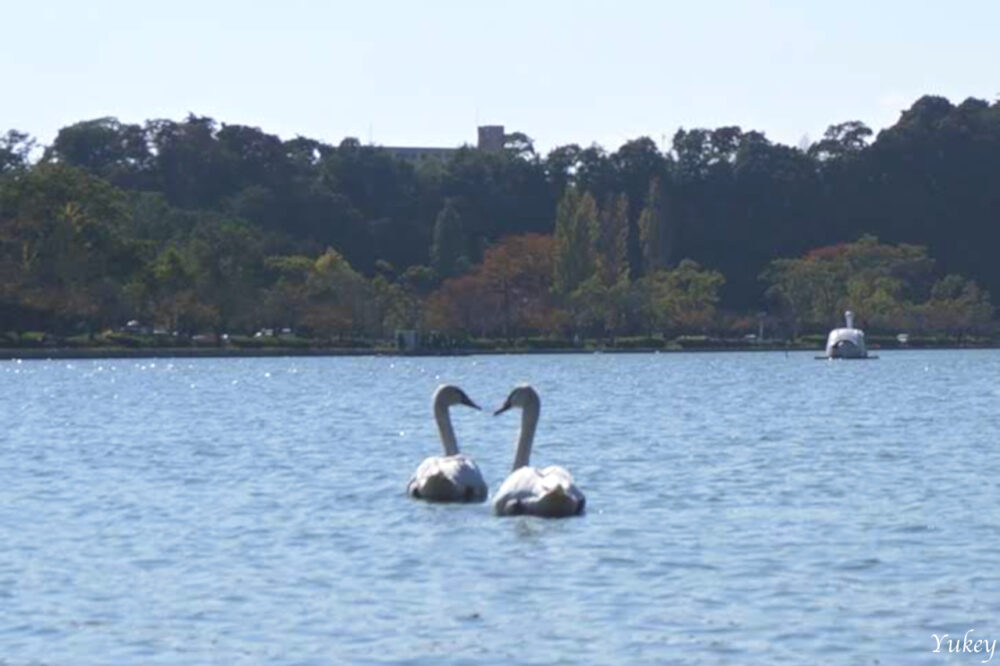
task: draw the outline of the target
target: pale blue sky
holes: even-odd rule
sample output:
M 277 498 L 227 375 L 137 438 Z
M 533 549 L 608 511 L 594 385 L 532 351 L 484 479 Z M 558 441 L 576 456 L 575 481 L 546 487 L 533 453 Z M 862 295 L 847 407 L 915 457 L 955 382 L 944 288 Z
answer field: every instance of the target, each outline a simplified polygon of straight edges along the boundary
M 154 3 L 131 0 L 4 2 L 0 32 L 0 132 L 16 127 L 49 143 L 60 126 L 108 114 L 130 123 L 158 117 L 179 119 L 192 112 L 226 122 L 253 125 L 288 139 L 300 134 L 337 144 L 346 135 L 385 145 L 454 145 L 475 141 L 475 125 L 495 123 L 527 133 L 543 151 L 566 143 L 598 143 L 613 151 L 624 141 L 647 134 L 658 142 L 678 129 L 736 124 L 765 132 L 772 140 L 796 145 L 804 134 L 816 140 L 830 123 L 859 119 L 878 129 L 891 124 L 922 93 L 942 94 L 957 102 L 971 95 L 993 101 L 1000 95 L 1000 3 L 992 1 L 695 2 L 547 0 L 498 2 L 467 0 L 316 2 L 179 1 Z

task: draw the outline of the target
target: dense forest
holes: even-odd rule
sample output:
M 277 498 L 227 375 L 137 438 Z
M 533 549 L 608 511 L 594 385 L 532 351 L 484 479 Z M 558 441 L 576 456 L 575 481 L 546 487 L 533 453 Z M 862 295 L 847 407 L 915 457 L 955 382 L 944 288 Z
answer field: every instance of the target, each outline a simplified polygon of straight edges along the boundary
M 1000 293 L 1000 263 L 992 256 L 1000 247 L 1000 105 L 970 98 L 957 106 L 942 97 L 925 96 L 876 136 L 860 121 L 835 124 L 813 145 L 790 148 L 738 127 L 678 130 L 665 153 L 649 138 L 636 138 L 610 153 L 599 146 L 565 145 L 539 156 L 527 135 L 509 134 L 501 152 L 464 147 L 445 158 L 411 161 L 350 138 L 335 146 L 303 137 L 285 140 L 261 130 L 196 116 L 129 125 L 106 117 L 65 126 L 47 147 L 15 129 L 0 137 L 0 332 L 13 345 L 29 332 L 93 338 L 135 320 L 168 335 L 245 334 L 266 328 L 306 339 L 355 342 L 392 339 L 397 328 L 462 337 L 612 338 L 616 336 L 747 333 L 765 316 L 783 337 L 825 330 L 850 306 L 874 331 L 911 331 L 957 335 L 995 331 L 989 293 Z

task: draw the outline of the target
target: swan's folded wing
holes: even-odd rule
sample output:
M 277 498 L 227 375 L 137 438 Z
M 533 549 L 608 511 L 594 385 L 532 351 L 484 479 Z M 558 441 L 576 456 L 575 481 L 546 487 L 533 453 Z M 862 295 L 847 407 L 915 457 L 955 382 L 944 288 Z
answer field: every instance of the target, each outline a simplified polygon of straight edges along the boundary
M 478 467 L 474 460 L 462 454 L 441 459 L 441 468 L 456 485 L 464 489 L 463 494 L 471 494 L 470 499 L 485 500 L 488 492 L 488 488 Z
M 537 470 L 532 467 L 521 467 L 510 474 L 500 487 L 494 499 L 494 508 L 497 514 L 510 513 L 509 505 L 530 501 L 537 493 L 541 478 Z
M 571 498 L 574 502 L 582 504 L 585 500 L 582 492 L 578 489 L 570 472 L 564 468 L 559 466 L 552 466 L 544 468 L 541 472 L 543 494 L 547 494 L 558 493 Z
M 541 470 L 540 474 L 543 479 L 550 480 L 557 480 L 562 483 L 573 485 L 574 481 L 572 476 L 568 470 L 560 466 L 549 466 Z
M 582 493 L 575 486 L 571 475 L 564 468 L 553 466 L 540 471 L 530 467 L 523 467 L 511 474 L 501 487 L 494 500 L 494 510 L 499 515 L 514 515 L 523 513 L 552 517 L 576 515 L 582 512 L 586 501 Z
M 441 501 L 485 501 L 488 490 L 476 463 L 466 456 L 460 454 L 455 456 L 437 456 L 425 459 L 418 468 L 408 487 L 409 494 L 426 499 Z

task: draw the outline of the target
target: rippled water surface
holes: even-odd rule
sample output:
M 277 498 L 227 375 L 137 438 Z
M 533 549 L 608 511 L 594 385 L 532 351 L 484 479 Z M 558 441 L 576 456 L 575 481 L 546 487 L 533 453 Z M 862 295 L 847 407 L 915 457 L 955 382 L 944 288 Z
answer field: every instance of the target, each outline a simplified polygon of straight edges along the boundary
M 932 633 L 1000 638 L 1000 352 L 889 352 L 873 362 L 821 362 L 804 353 L 195 360 L 7 361 L 0 368 L 0 664 L 318 664 L 357 663 L 902 664 L 979 663 L 983 656 L 934 654 Z M 459 382 L 484 407 L 497 408 L 515 382 L 531 381 L 544 403 L 533 463 L 565 465 L 588 497 L 588 514 L 578 519 L 495 518 L 486 506 L 429 505 L 407 499 L 402 489 L 421 459 L 441 451 L 429 408 L 430 393 L 441 381 Z M 455 425 L 463 450 L 475 456 L 494 491 L 509 470 L 519 415 L 454 408 Z

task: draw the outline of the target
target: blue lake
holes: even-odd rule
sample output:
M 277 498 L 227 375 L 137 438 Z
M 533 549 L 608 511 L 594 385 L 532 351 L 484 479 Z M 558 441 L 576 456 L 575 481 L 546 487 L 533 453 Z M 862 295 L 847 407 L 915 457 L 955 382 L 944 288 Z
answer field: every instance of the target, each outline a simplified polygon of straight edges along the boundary
M 768 353 L 185 360 L 5 361 L 0 368 L 0 665 L 382 664 L 902 664 L 979 663 L 987 655 L 934 653 L 934 634 L 1000 640 L 1000 351 L 898 351 L 871 362 L 815 362 L 812 353 Z M 444 381 L 457 383 L 491 412 L 517 382 L 533 382 L 543 401 L 532 463 L 565 465 L 589 499 L 587 515 L 569 520 L 493 517 L 487 505 L 429 505 L 407 499 L 403 489 L 421 459 L 441 452 L 429 405 L 432 390 Z M 509 472 L 519 417 L 452 409 L 460 446 L 476 458 L 493 491 Z

